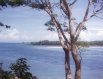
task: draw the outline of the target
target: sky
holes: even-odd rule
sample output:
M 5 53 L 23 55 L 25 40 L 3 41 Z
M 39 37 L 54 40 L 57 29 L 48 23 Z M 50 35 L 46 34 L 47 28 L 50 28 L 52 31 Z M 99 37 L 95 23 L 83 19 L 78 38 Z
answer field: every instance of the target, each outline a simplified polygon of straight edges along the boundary
M 3 23 L 11 26 L 10 30 L 9 28 L 8 30 L 1 27 L 0 28 L 0 42 L 28 42 L 35 41 L 48 40 L 55 41 L 53 40 L 58 40 L 58 37 L 56 32 L 51 32 L 46 30 L 47 28 L 48 27 L 44 26 L 45 22 L 46 22 L 51 19 L 49 17 L 45 12 L 42 11 L 33 9 L 30 7 L 25 6 L 25 7 L 22 6 L 13 8 L 9 6 L 10 7 L 4 8 L 4 9 L 0 11 L 0 22 L 4 22 Z M 78 39 L 85 41 L 86 41 L 103 40 L 103 20 L 102 20 L 98 18 L 95 18 L 90 20 L 86 23 L 87 29 L 86 31 L 82 31 L 80 35 L 80 38 Z M 82 2 L 82 4 L 80 5 L 78 5 L 79 3 L 79 2 L 76 4 L 77 6 L 72 7 L 74 8 L 73 11 L 73 15 L 79 20 L 77 21 L 81 21 L 83 16 L 83 12 L 86 12 L 84 11 L 86 10 L 82 9 L 86 7 L 86 2 Z M 102 17 L 103 15 L 103 14 L 101 15 Z

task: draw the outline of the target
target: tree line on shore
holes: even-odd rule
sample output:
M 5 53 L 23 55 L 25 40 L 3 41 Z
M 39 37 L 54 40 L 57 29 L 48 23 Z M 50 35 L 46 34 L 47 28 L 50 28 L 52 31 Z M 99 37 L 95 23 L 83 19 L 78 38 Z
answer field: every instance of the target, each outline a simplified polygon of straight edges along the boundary
M 60 45 L 60 41 L 54 41 L 45 40 L 41 41 L 35 42 L 30 42 L 31 45 L 46 45 L 55 46 L 59 46 Z M 103 46 L 103 41 L 79 41 L 76 43 L 80 46 Z

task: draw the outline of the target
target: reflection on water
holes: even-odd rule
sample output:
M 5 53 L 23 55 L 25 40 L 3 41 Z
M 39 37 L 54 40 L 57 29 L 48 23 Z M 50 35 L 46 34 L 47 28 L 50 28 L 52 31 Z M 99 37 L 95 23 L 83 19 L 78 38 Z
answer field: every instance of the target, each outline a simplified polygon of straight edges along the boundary
M 17 58 L 24 57 L 28 59 L 28 62 L 31 67 L 31 72 L 38 76 L 39 78 L 40 79 L 65 79 L 64 64 L 64 55 L 63 50 L 59 47 L 39 47 L 27 45 L 21 44 L 5 43 L 1 43 L 0 46 L 0 62 L 3 62 L 4 64 L 4 69 L 8 69 L 10 63 L 15 61 Z M 91 48 L 86 48 L 86 51 L 82 52 L 82 59 L 83 57 L 82 64 L 82 79 L 103 79 L 103 58 L 102 60 L 103 56 L 103 47 L 89 47 Z M 73 72 L 74 70 L 74 63 L 72 61 L 74 60 L 71 60 L 71 65 Z

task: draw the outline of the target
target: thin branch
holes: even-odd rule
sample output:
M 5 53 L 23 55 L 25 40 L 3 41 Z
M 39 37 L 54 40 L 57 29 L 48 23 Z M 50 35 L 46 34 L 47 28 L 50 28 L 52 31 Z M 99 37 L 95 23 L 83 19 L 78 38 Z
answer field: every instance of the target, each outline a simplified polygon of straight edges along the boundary
M 78 38 L 80 34 L 80 33 L 84 26 L 84 24 L 87 20 L 88 16 L 91 3 L 90 1 L 92 0 L 89 1 L 89 0 L 88 1 L 88 3 L 87 8 L 82 22 L 79 23 L 76 29 L 75 34 L 75 40 L 76 42 Z
M 58 7 L 61 5 L 58 3 L 53 3 L 53 6 L 51 7 L 56 7 L 54 6 Z
M 70 6 L 74 5 L 77 1 L 78 0 L 74 0 L 70 5 Z
M 81 31 L 82 30 L 84 26 L 84 22 L 80 22 L 82 23 L 79 23 L 77 27 L 78 29 L 75 34 L 75 41 L 77 41 Z
M 102 13 L 103 13 L 103 12 L 99 12 L 103 10 L 103 7 L 101 7 L 101 8 L 93 12 L 93 14 L 89 16 L 90 17 L 86 20 L 88 20 L 94 17 L 95 16 L 97 16 L 97 14 Z

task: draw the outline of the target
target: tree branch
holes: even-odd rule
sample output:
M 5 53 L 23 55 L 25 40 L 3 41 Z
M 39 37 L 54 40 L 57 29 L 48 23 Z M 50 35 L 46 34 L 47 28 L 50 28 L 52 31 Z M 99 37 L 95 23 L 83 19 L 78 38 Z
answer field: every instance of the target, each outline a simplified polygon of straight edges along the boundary
M 90 19 L 95 16 L 98 17 L 97 14 L 101 11 L 103 10 L 103 6 L 99 7 L 101 8 L 99 9 L 94 12 L 93 13 L 93 14 L 89 16 L 89 19 L 88 17 L 90 5 L 93 4 L 91 0 L 89 0 L 88 3 L 88 4 L 84 17 L 82 22 L 80 22 L 76 29 L 75 36 L 75 38 L 76 42 L 78 38 L 82 29 L 83 29 L 85 22 L 89 20 Z M 100 18 L 100 17 L 99 16 L 99 18 Z
M 75 34 L 75 41 L 77 41 L 81 31 L 83 29 L 84 25 L 85 22 L 82 22 L 78 24 L 77 29 L 78 29 Z
M 84 17 L 82 22 L 79 23 L 76 29 L 75 34 L 75 40 L 76 42 L 78 38 L 80 34 L 80 33 L 84 26 L 84 24 L 87 20 L 89 12 L 90 4 L 91 2 L 90 1 L 92 0 L 88 0 L 88 2 L 87 9 L 86 9 Z
M 88 20 L 94 17 L 94 16 L 98 16 L 96 15 L 100 13 L 99 12 L 103 10 L 103 5 L 101 8 L 93 12 L 93 14 L 89 16 L 90 17 L 86 20 Z M 102 11 L 101 13 L 103 13 Z
M 74 0 L 70 5 L 70 6 L 74 5 L 77 1 L 78 0 Z

